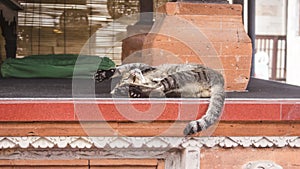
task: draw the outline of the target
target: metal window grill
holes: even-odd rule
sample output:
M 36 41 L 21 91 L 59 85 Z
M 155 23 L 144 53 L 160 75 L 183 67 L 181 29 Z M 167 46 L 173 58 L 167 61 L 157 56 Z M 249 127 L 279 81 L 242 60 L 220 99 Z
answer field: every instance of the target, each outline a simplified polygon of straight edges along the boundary
M 133 14 L 139 12 L 139 0 L 19 0 L 24 9 L 19 12 L 18 43 L 18 49 L 17 54 L 19 57 L 38 54 L 52 54 L 73 53 L 78 54 L 89 38 L 100 28 L 106 27 L 112 21 L 121 17 L 121 16 Z M 114 37 L 121 33 L 125 33 L 127 25 L 123 24 L 117 25 L 114 30 L 102 30 L 108 33 L 100 37 L 96 34 L 92 41 L 95 45 L 96 54 L 105 55 L 114 59 L 120 59 L 121 55 L 121 43 L 113 43 Z M 167 0 L 154 0 L 154 9 L 167 2 Z M 110 53 L 106 53 L 108 48 L 114 48 Z M 114 44 L 118 46 L 111 46 Z
M 90 14 L 92 10 L 84 0 L 23 0 L 19 1 L 25 9 L 19 13 L 18 42 L 18 55 L 22 56 L 38 54 L 47 54 L 70 53 L 79 53 L 80 49 L 91 35 L 94 32 L 102 25 L 100 22 L 89 22 L 97 17 Z
M 129 15 L 134 14 L 140 12 L 140 1 L 138 0 L 108 0 L 107 2 L 107 6 L 108 12 L 112 18 L 116 19 L 121 17 L 125 15 Z M 154 12 L 158 7 L 171 0 L 154 0 L 153 2 L 154 8 Z
M 256 47 L 257 51 L 262 51 L 268 54 L 269 58 L 269 78 L 273 80 L 284 81 L 286 80 L 286 63 L 287 59 L 286 48 L 286 36 L 282 36 L 264 35 L 257 35 L 256 38 Z
M 140 11 L 139 8 L 139 0 L 110 0 L 108 1 L 107 2 L 107 7 L 109 15 L 114 19 L 116 19 L 122 17 L 124 15 L 129 15 L 137 13 Z

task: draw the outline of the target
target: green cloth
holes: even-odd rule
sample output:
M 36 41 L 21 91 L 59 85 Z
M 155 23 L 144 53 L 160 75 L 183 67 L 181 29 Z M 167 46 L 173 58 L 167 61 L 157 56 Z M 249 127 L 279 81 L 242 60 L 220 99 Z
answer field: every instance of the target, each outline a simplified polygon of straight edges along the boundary
M 86 55 L 64 54 L 59 54 L 57 55 L 33 55 L 22 58 L 17 59 L 13 58 L 9 58 L 4 61 L 1 67 L 1 71 L 2 77 L 6 78 L 10 77 L 19 78 L 73 78 L 71 77 L 80 78 L 92 78 L 97 69 L 106 70 L 115 67 L 115 63 L 107 57 L 102 57 Z

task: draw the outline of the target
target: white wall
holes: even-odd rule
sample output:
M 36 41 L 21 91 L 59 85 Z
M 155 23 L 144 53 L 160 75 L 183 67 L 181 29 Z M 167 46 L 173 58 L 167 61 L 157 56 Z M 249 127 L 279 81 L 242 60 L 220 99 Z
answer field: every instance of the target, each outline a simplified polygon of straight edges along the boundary
M 287 34 L 287 46 L 288 44 L 287 51 L 287 83 L 291 84 L 298 85 L 300 86 L 300 34 L 299 27 L 300 17 L 299 19 L 300 12 L 299 14 L 300 7 L 299 0 L 288 0 L 288 13 Z
M 256 0 L 256 34 L 259 35 L 286 35 L 286 0 Z

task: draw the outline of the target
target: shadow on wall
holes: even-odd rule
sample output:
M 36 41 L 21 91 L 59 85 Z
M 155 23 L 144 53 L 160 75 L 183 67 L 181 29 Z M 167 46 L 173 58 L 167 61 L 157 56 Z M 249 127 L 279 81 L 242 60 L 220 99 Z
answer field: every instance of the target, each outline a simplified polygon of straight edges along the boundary
M 5 58 L 6 54 L 5 53 L 5 45 L 4 47 L 5 43 L 5 40 L 3 36 L 2 35 L 2 30 L 0 27 L 0 65 L 2 63 Z

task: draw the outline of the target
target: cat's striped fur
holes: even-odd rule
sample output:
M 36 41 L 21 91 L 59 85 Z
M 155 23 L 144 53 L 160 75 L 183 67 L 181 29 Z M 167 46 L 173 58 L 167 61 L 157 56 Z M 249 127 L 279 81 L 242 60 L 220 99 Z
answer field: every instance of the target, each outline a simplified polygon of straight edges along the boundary
M 131 97 L 135 98 L 148 97 L 198 97 L 210 97 L 210 102 L 206 114 L 198 120 L 192 121 L 188 124 L 184 130 L 184 135 L 189 135 L 206 129 L 215 123 L 216 123 L 222 112 L 225 97 L 224 88 L 224 80 L 222 74 L 210 68 L 197 64 L 166 64 L 158 66 L 151 66 L 139 63 L 134 63 L 130 64 L 126 64 L 107 71 L 98 71 L 95 76 L 96 81 L 102 81 L 111 77 L 120 77 L 119 81 L 112 91 L 112 94 L 118 97 Z

